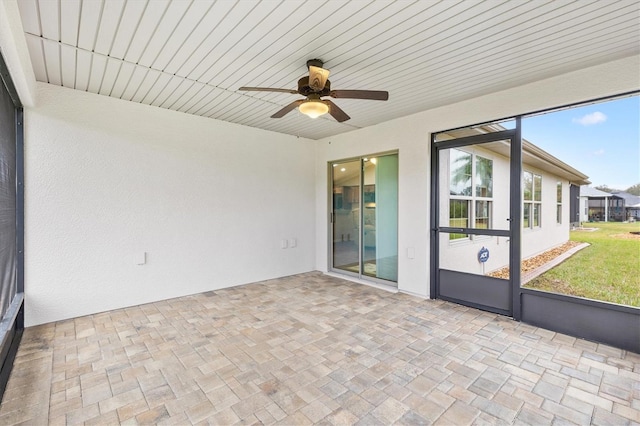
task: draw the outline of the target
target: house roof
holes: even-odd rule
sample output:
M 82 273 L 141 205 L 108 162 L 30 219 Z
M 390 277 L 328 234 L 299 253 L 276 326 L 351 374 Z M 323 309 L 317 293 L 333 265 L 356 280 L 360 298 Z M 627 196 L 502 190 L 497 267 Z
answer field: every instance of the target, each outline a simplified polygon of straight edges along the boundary
M 621 191 L 613 192 L 613 196 L 614 195 L 625 200 L 625 205 L 630 206 L 634 206 L 634 207 L 639 204 L 640 204 L 640 196 L 638 196 L 625 192 Z
M 318 139 L 608 62 L 637 55 L 640 32 L 640 1 L 628 0 L 600 2 L 388 1 L 299 0 L 269 1 L 89 1 L 21 0 L 7 20 L 23 27 L 33 70 L 38 81 L 230 122 L 303 137 Z M 241 85 L 295 89 L 297 80 L 307 74 L 306 60 L 320 58 L 331 72 L 332 89 L 389 90 L 388 102 L 346 99 L 334 100 L 352 118 L 342 124 L 327 116 L 312 120 L 294 111 L 279 119 L 270 119 L 271 114 L 301 97 L 287 93 L 237 91 Z
M 529 141 L 523 138 L 523 164 L 528 165 L 566 179 L 571 183 L 577 185 L 586 185 L 590 183 L 587 175 L 581 172 Z M 476 126 L 448 131 L 439 134 L 439 139 L 442 140 L 472 136 L 482 134 L 493 133 L 506 130 L 501 124 L 493 124 Z M 481 147 L 500 154 L 506 157 L 510 157 L 510 147 L 508 143 L 504 141 L 499 141 L 495 142 L 485 143 Z
M 580 196 L 583 197 L 611 197 L 612 195 L 613 194 L 603 191 L 585 185 L 580 187 Z
M 621 191 L 618 191 L 610 193 L 586 186 L 581 186 L 580 191 L 580 197 L 599 198 L 607 197 L 610 198 L 624 199 L 624 205 L 627 207 L 640 208 L 640 196 L 638 196 Z
M 579 171 L 568 164 L 548 153 L 541 148 L 527 140 L 523 139 L 523 163 L 532 165 L 540 169 L 549 171 L 558 176 L 566 178 L 573 184 L 578 185 L 582 185 L 591 183 L 588 179 L 587 175 Z

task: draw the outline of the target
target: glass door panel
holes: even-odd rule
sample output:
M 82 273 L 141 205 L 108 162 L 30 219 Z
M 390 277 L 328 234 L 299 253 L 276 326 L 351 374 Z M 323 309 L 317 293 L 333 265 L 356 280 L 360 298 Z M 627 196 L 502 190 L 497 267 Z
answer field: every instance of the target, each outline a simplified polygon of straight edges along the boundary
M 363 221 L 363 275 L 390 281 L 397 282 L 398 266 L 398 154 L 369 158 L 364 158 L 364 198 Z
M 332 169 L 332 192 L 333 196 L 332 225 L 332 264 L 333 268 L 356 274 L 360 274 L 360 249 L 359 245 L 360 235 L 361 167 L 361 160 L 338 163 L 334 163 Z

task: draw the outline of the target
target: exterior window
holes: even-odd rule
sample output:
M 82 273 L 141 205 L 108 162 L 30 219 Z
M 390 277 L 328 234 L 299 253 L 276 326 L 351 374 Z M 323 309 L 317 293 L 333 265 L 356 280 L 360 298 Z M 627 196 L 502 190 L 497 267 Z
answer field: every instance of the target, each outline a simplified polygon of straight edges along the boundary
M 523 191 L 524 198 L 523 213 L 523 228 L 533 228 L 541 226 L 542 177 L 534 173 L 525 171 L 523 182 L 524 186 Z
M 469 216 L 470 212 L 468 200 L 450 200 L 450 214 L 449 227 L 458 227 L 465 228 L 469 226 Z M 450 240 L 461 239 L 468 237 L 464 234 L 458 234 L 450 233 Z
M 487 229 L 491 228 L 493 185 L 493 161 L 486 158 L 455 149 L 450 149 L 450 213 L 449 226 L 454 227 Z M 450 240 L 465 239 L 470 237 L 465 234 L 458 234 L 450 233 Z
M 477 156 L 476 157 L 476 167 L 475 178 L 476 197 L 491 198 L 492 196 L 492 160 Z
M 475 203 L 476 208 L 475 211 L 475 228 L 482 229 L 490 229 L 490 219 L 491 215 L 490 211 L 491 207 L 491 201 L 477 200 Z
M 450 195 L 459 196 L 471 196 L 471 190 L 472 186 L 471 182 L 472 178 L 472 158 L 471 154 L 455 149 L 450 150 L 450 172 L 451 176 L 450 181 Z
M 557 224 L 561 224 L 562 222 L 562 184 L 561 182 L 557 182 L 557 201 L 556 214 L 556 218 Z

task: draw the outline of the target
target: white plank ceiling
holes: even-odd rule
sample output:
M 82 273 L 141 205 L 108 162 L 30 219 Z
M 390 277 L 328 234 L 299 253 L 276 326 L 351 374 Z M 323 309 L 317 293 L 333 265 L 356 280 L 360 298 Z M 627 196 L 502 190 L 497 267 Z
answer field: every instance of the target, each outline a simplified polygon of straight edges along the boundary
M 38 81 L 273 131 L 317 139 L 601 63 L 640 53 L 640 4 L 637 0 L 519 1 L 488 0 L 400 1 L 373 0 L 251 0 L 18 0 L 29 51 Z M 353 118 L 340 124 L 328 115 L 313 120 L 295 111 L 278 120 L 268 117 L 300 96 L 284 93 L 238 92 L 240 86 L 261 86 L 297 89 L 296 81 L 307 73 L 306 60 L 319 57 L 331 71 L 332 89 L 388 90 L 390 101 L 337 99 L 336 103 Z

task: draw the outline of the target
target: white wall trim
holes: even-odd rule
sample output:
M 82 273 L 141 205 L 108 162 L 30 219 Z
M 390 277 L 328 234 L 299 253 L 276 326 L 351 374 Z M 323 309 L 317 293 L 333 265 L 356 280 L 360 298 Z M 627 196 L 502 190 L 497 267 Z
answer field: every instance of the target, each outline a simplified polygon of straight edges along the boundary
M 18 7 L 17 0 L 2 0 L 0 3 L 0 48 L 23 106 L 30 107 L 35 105 L 36 101 L 36 80 L 25 39 L 20 13 Z

